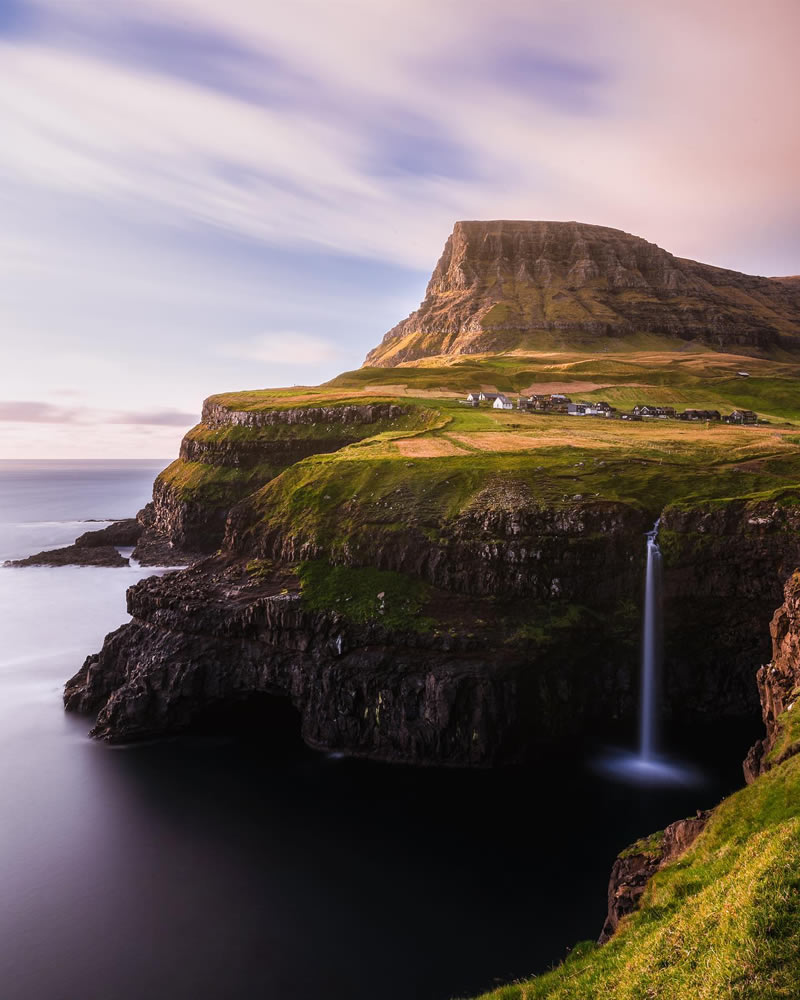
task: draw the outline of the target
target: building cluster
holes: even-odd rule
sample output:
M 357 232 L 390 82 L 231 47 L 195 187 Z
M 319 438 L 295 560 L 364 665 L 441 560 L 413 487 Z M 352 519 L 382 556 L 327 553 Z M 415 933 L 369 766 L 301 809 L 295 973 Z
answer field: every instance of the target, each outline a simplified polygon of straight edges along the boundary
M 643 404 L 634 406 L 630 412 L 620 412 L 606 401 L 574 401 L 562 393 L 519 395 L 516 406 L 521 411 L 596 417 L 638 421 L 649 419 L 676 419 L 684 421 L 720 421 L 730 424 L 751 425 L 759 422 L 755 411 L 738 409 L 724 416 L 717 410 L 688 409 L 677 413 L 674 407 Z M 514 401 L 503 393 L 478 391 L 468 394 L 465 403 L 478 408 L 482 403 L 495 409 L 512 410 L 515 406 Z

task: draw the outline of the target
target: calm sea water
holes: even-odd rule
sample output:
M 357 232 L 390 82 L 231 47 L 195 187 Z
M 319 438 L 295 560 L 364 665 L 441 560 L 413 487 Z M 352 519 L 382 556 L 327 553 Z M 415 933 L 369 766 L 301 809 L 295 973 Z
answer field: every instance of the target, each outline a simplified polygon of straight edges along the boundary
M 538 768 L 491 773 L 420 770 L 333 759 L 304 749 L 290 713 L 263 716 L 269 736 L 237 737 L 222 731 L 139 748 L 112 749 L 87 740 L 88 720 L 63 713 L 62 684 L 125 618 L 125 589 L 146 571 L 136 569 L 0 568 L 0 996 L 5 1000 L 313 1000 L 437 1000 L 474 994 L 502 981 L 543 970 L 578 940 L 597 936 L 603 920 L 608 872 L 616 852 L 636 837 L 714 802 L 742 782 L 738 763 L 759 723 L 684 737 L 680 746 L 708 776 L 701 788 L 646 791 L 601 780 L 578 760 L 551 758 Z M 0 560 L 71 542 L 87 526 L 82 520 L 130 516 L 146 501 L 160 462 L 0 463 Z

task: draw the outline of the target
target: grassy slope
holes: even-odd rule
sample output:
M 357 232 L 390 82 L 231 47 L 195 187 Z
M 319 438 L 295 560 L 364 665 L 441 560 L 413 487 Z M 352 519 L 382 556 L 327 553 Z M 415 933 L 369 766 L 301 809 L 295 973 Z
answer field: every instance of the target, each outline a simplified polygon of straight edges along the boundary
M 755 409 L 762 417 L 800 421 L 800 395 L 797 391 L 800 367 L 796 361 L 776 361 L 693 350 L 664 350 L 665 342 L 653 338 L 636 351 L 588 353 L 579 351 L 515 353 L 501 355 L 430 359 L 415 364 L 391 369 L 364 368 L 341 375 L 323 387 L 333 392 L 347 386 L 374 393 L 385 385 L 410 391 L 446 389 L 466 392 L 485 385 L 506 392 L 518 392 L 538 383 L 567 382 L 598 383 L 604 388 L 573 391 L 573 398 L 605 399 L 622 409 L 643 401 L 680 407 L 731 409 L 736 407 Z M 747 380 L 736 375 L 737 370 L 748 370 L 752 376 Z
M 237 426 L 210 428 L 200 424 L 187 433 L 186 439 L 208 445 L 234 448 L 239 443 L 265 447 L 265 461 L 244 467 L 177 460 L 160 473 L 158 478 L 165 483 L 183 500 L 215 505 L 235 502 L 278 475 L 295 460 L 289 451 L 267 452 L 272 443 L 290 444 L 295 441 L 307 446 L 317 440 L 324 444 L 333 437 L 345 445 L 368 437 L 379 441 L 395 437 L 413 435 L 443 422 L 439 411 L 417 401 L 405 399 L 400 401 L 409 412 L 396 419 L 367 424 L 352 423 L 278 424 L 256 428 Z M 281 394 L 287 390 L 260 390 L 215 397 L 218 401 L 231 400 L 233 409 L 293 408 L 299 405 Z M 336 404 L 327 397 L 303 405 L 340 405 L 352 402 L 365 403 L 364 399 L 336 394 Z M 379 400 L 370 396 L 370 401 L 387 401 L 385 397 Z
M 293 465 L 250 499 L 263 521 L 318 541 L 332 553 L 358 531 L 392 531 L 416 522 L 433 533 L 470 506 L 484 489 L 501 480 L 528 488 L 536 502 L 548 507 L 569 506 L 599 498 L 638 505 L 654 518 L 672 500 L 724 498 L 764 491 L 777 484 L 800 484 L 800 450 L 795 445 L 763 453 L 758 441 L 733 455 L 725 444 L 692 447 L 677 455 L 670 446 L 662 453 L 641 441 L 596 450 L 590 446 L 556 445 L 525 452 L 478 452 L 408 461 L 400 455 L 387 453 L 393 442 L 368 442 L 328 456 L 316 456 Z
M 343 505 L 354 498 L 373 501 L 374 522 L 385 527 L 409 519 L 431 522 L 457 515 L 487 483 L 499 478 L 524 483 L 542 504 L 555 505 L 596 497 L 633 503 L 656 515 L 670 501 L 734 497 L 800 483 L 800 436 L 788 420 L 800 424 L 799 364 L 689 350 L 664 351 L 661 342 L 644 351 L 592 356 L 580 352 L 496 355 L 391 369 L 363 369 L 343 374 L 325 386 L 229 393 L 214 398 L 231 409 L 290 408 L 393 400 L 412 410 L 408 415 L 385 425 L 280 424 L 262 429 L 197 427 L 189 436 L 215 445 L 301 439 L 306 444 L 340 432 L 351 445 L 334 454 L 308 458 L 279 473 L 291 460 L 243 470 L 200 463 L 175 463 L 161 475 L 185 498 L 218 503 L 235 493 L 236 500 L 268 483 L 254 501 L 266 518 L 284 518 L 328 538 L 345 537 L 351 525 Z M 768 427 L 743 428 L 665 421 L 637 424 L 466 407 L 458 399 L 481 385 L 508 391 L 555 384 L 573 386 L 572 398 L 606 399 L 623 408 L 643 401 L 726 410 L 749 406 L 776 422 Z M 743 366 L 752 373 L 748 380 L 735 376 Z
M 637 911 L 624 920 L 612 941 L 601 949 L 587 942 L 577 946 L 564 964 L 540 977 L 487 993 L 483 1000 L 633 1000 L 720 1000 L 773 1000 L 797 997 L 800 975 L 800 757 L 793 758 L 724 801 L 715 811 L 704 833 L 684 856 L 667 866 L 652 879 Z

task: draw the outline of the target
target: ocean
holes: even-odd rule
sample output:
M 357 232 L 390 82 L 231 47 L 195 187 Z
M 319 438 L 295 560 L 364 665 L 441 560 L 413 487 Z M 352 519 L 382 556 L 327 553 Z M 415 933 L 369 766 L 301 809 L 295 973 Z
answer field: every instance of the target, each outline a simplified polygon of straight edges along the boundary
M 329 757 L 304 748 L 290 718 L 267 733 L 220 728 L 146 746 L 111 748 L 88 739 L 91 720 L 63 713 L 62 686 L 109 632 L 127 620 L 124 591 L 152 568 L 2 568 L 0 582 L 0 998 L 15 1000 L 430 1000 L 472 995 L 505 981 L 546 969 L 579 940 L 597 936 L 604 918 L 607 878 L 616 853 L 634 839 L 715 802 L 742 783 L 739 763 L 760 722 L 681 736 L 680 748 L 706 776 L 700 786 L 645 789 L 605 780 L 588 767 L 592 747 L 568 757 L 554 753 L 537 767 L 491 772 L 416 769 Z M 69 543 L 96 520 L 130 517 L 146 502 L 161 462 L 0 462 L 0 561 Z

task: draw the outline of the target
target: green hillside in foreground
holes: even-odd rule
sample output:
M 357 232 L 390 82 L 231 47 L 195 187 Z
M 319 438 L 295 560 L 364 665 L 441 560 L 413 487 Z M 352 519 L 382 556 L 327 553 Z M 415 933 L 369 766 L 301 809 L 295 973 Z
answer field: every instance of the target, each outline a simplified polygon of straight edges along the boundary
M 576 946 L 562 966 L 529 981 L 509 985 L 485 995 L 481 1000 L 722 1000 L 795 1000 L 800 989 L 800 758 L 795 756 L 722 802 L 697 841 L 683 856 L 657 873 L 649 883 L 638 910 L 622 921 L 616 935 L 602 947 L 587 941 Z

